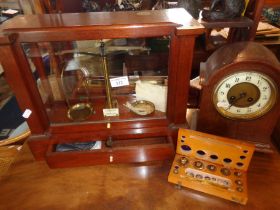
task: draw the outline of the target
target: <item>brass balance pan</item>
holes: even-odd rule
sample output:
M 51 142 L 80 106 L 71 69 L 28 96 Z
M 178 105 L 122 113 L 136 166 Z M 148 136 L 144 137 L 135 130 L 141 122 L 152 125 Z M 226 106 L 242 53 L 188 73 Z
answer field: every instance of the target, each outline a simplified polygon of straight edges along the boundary
M 133 102 L 135 103 L 131 103 L 131 111 L 139 115 L 143 115 L 142 116 L 148 115 L 154 112 L 155 110 L 155 106 L 152 102 L 144 100 L 141 100 L 137 101 Z
M 93 108 L 91 104 L 89 103 L 78 103 L 72 106 L 71 106 L 67 113 L 68 118 L 74 121 L 83 121 L 89 118 L 90 116 L 93 112 Z

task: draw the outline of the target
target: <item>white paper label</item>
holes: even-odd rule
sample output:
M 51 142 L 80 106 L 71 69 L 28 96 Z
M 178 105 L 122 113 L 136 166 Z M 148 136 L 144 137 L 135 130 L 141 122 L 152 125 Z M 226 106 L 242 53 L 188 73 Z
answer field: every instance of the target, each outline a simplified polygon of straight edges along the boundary
M 127 76 L 122 76 L 124 77 L 119 77 L 110 79 L 111 87 L 118 87 L 125 86 L 129 85 L 129 81 Z
M 22 115 L 22 117 L 28 119 L 32 113 L 33 112 L 29 109 L 26 109 Z
M 106 117 L 115 116 L 119 116 L 119 109 L 117 108 L 114 108 L 110 109 L 103 109 L 103 115 Z

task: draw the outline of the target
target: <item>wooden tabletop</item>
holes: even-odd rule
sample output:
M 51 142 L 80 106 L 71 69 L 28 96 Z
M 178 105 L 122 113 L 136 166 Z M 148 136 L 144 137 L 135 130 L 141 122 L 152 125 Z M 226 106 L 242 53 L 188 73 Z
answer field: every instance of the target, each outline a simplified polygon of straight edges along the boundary
M 167 182 L 167 178 L 171 164 L 171 162 L 157 162 L 144 165 L 134 164 L 123 164 L 95 166 L 64 169 L 49 169 L 45 162 L 35 162 L 27 146 L 25 145 L 14 164 L 0 182 L 0 209 L 53 209 L 76 209 L 127 210 L 142 209 L 149 210 L 170 209 L 174 210 L 179 209 L 198 209 L 203 210 L 216 209 L 266 209 L 275 209 L 280 206 L 279 192 L 280 186 L 280 156 L 278 153 L 270 154 L 264 154 L 256 153 L 249 168 L 248 178 L 249 196 L 249 200 L 246 206 L 235 203 L 205 194 L 185 188 L 178 189 L 172 184 Z

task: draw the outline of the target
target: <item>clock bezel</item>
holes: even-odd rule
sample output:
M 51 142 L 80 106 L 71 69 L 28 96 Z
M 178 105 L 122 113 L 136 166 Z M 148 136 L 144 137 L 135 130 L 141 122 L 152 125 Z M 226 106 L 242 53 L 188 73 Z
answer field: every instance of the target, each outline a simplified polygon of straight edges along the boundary
M 271 110 L 275 105 L 277 101 L 278 89 L 278 88 L 275 82 L 271 77 L 264 73 L 259 71 L 253 70 L 239 70 L 229 74 L 225 75 L 222 79 L 218 81 L 214 87 L 212 94 L 212 102 L 215 108 L 220 115 L 229 119 L 236 120 L 253 120 L 259 118 L 263 116 Z M 218 102 L 218 91 L 222 84 L 232 76 L 241 73 L 255 73 L 260 75 L 266 80 L 270 87 L 271 91 L 271 93 L 269 101 L 262 109 L 255 112 L 253 112 L 249 114 L 237 114 L 226 111 L 223 107 L 219 107 L 217 106 Z

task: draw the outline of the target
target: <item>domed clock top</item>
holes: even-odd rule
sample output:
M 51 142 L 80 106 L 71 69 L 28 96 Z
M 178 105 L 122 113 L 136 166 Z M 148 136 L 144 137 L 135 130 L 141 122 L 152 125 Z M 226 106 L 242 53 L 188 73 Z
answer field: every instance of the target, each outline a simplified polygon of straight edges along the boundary
M 200 109 L 197 128 L 201 131 L 232 138 L 242 139 L 253 142 L 262 147 L 270 148 L 270 136 L 280 116 L 280 104 L 279 100 L 280 80 L 280 64 L 275 55 L 267 48 L 257 43 L 251 42 L 240 42 L 226 45 L 219 49 L 210 56 L 206 62 L 201 65 L 200 80 L 202 91 L 200 102 Z

